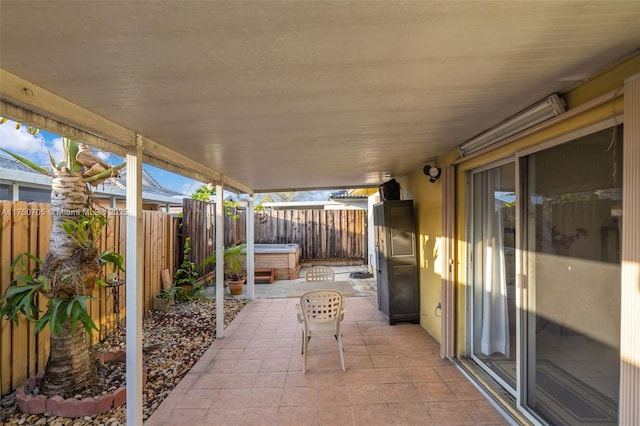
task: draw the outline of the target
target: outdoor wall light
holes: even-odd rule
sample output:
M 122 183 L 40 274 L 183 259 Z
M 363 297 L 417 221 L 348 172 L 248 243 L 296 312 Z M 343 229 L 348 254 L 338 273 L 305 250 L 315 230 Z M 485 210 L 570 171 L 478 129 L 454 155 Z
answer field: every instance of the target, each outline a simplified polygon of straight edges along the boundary
M 564 101 L 556 93 L 511 117 L 500 124 L 461 144 L 457 147 L 460 156 L 464 156 L 498 142 L 556 116 L 562 113 L 566 110 Z
M 441 175 L 441 169 L 435 166 L 427 165 L 425 165 L 423 169 L 424 174 L 429 177 L 429 181 L 432 183 L 436 182 L 436 181 Z

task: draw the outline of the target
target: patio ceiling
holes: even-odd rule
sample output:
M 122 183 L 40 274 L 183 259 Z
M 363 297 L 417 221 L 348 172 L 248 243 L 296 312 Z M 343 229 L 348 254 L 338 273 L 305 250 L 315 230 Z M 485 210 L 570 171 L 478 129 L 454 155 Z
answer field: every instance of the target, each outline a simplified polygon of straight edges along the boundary
M 86 1 L 1 1 L 0 6 L 0 69 L 77 106 L 169 149 L 157 151 L 157 157 L 180 166 L 171 153 L 180 154 L 207 169 L 212 169 L 256 191 L 373 186 L 390 178 L 407 175 L 468 139 L 553 92 L 563 92 L 636 51 L 640 46 L 640 2 L 560 2 L 332 2 Z M 0 83 L 2 100 L 40 113 L 56 113 L 39 99 L 31 101 L 11 95 L 6 72 Z M 83 128 L 83 120 L 58 115 L 57 120 Z M 97 127 L 84 129 L 99 134 Z

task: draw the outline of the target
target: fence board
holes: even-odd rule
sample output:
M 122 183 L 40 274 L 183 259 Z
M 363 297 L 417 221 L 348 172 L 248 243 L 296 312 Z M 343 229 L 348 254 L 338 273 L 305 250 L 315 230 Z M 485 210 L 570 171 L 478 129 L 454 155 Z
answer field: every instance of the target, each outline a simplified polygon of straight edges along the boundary
M 0 229 L 0 289 L 3 295 L 10 284 L 10 278 L 8 275 L 8 270 L 11 262 L 12 222 L 11 224 L 12 216 L 11 215 L 12 203 L 8 201 L 0 201 L 1 213 L 0 220 L 1 224 Z M 2 394 L 3 395 L 11 390 L 11 351 L 10 351 L 12 336 L 12 325 L 9 321 L 3 320 L 0 323 L 0 379 Z
M 38 247 L 36 255 L 43 260 L 48 251 L 49 245 L 50 232 L 52 221 L 50 205 L 45 203 L 39 203 L 39 210 L 40 214 L 38 217 Z M 36 367 L 45 365 L 48 358 L 50 341 L 50 330 L 46 326 L 37 336 L 37 344 L 36 348 L 37 354 L 35 358 L 37 363 Z M 47 299 L 39 293 L 38 298 L 38 306 L 43 312 L 46 311 Z
M 28 352 L 28 336 L 29 330 L 28 323 L 22 316 L 18 321 L 18 325 L 12 324 L 13 330 L 11 343 L 12 365 L 12 386 L 14 388 L 26 380 L 28 376 L 28 357 L 20 356 Z M 12 258 L 14 258 L 20 253 L 26 252 L 29 248 L 28 244 L 29 238 L 28 219 L 27 214 L 21 213 L 27 209 L 27 202 L 15 202 L 13 207 L 12 222 L 13 220 L 12 228 L 13 232 L 12 239 Z M 29 272 L 18 269 L 14 272 L 13 277 L 19 274 Z
M 38 216 L 35 214 L 39 212 L 39 203 L 30 203 L 27 208 L 29 213 L 27 214 L 28 226 L 29 229 L 28 252 L 33 253 L 38 253 Z M 28 326 L 28 332 L 27 336 L 28 340 L 28 347 L 30 351 L 37 351 L 37 340 L 34 333 L 35 329 L 35 324 L 29 321 Z M 33 377 L 36 373 L 36 365 L 37 357 L 29 357 L 28 364 L 28 377 Z M 28 261 L 28 270 L 30 271 L 38 266 L 32 261 Z

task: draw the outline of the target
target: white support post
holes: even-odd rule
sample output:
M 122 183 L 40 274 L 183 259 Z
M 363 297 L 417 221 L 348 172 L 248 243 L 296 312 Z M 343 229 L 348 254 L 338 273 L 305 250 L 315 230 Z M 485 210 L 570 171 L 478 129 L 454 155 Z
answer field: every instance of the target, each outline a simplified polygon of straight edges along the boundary
M 11 187 L 11 193 L 12 201 L 17 202 L 15 201 L 19 201 L 19 196 L 20 188 L 19 184 L 15 183 L 13 183 Z
M 246 243 L 247 267 L 247 294 L 249 299 L 254 299 L 255 295 L 255 271 L 254 240 L 254 199 L 253 195 L 249 195 L 246 213 L 246 237 L 247 245 Z
M 640 273 L 640 73 L 628 78 L 625 82 L 624 102 L 623 157 L 623 174 L 622 241 L 621 253 L 622 259 L 621 282 L 620 382 L 619 387 L 619 408 L 618 425 L 640 425 L 640 352 Z
M 216 247 L 216 339 L 223 338 L 224 322 L 224 231 L 223 185 L 216 185 L 216 222 L 215 233 L 216 239 L 215 243 Z
M 127 425 L 139 425 L 143 424 L 142 345 L 142 323 L 143 279 L 143 246 L 142 201 L 142 141 L 138 136 L 135 147 L 130 147 L 126 156 L 127 167 L 126 180 L 126 206 L 127 210 L 126 223 L 126 307 L 126 378 L 127 390 L 126 394 L 127 414 Z

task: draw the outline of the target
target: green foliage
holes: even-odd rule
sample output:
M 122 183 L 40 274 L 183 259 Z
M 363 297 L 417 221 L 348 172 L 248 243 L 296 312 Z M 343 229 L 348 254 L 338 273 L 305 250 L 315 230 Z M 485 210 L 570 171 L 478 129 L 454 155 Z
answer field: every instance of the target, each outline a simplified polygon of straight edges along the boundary
M 201 186 L 196 189 L 191 195 L 191 199 L 207 202 L 211 202 L 212 197 L 216 195 L 216 189 L 213 184 L 209 183 Z M 223 201 L 223 205 L 224 209 L 226 215 L 234 220 L 239 219 L 239 214 L 237 213 L 237 209 L 239 206 L 239 202 L 229 199 Z
M 36 321 L 35 333 L 39 333 L 48 324 L 52 332 L 59 336 L 62 334 L 62 326 L 69 318 L 71 321 L 71 333 L 74 335 L 79 321 L 89 334 L 93 334 L 93 330 L 99 330 L 89 314 L 86 302 L 88 300 L 95 300 L 95 298 L 88 296 L 75 296 L 69 299 L 63 298 L 57 298 L 51 299 L 47 305 L 47 310 L 43 316 Z
M 47 304 L 47 311 L 40 317 L 41 311 L 37 303 L 38 293 L 47 293 L 50 289 L 48 280 L 38 272 L 43 263 L 41 259 L 29 253 L 20 253 L 13 261 L 8 271 L 9 276 L 19 270 L 23 272 L 16 275 L 0 300 L 0 318 L 4 317 L 17 324 L 21 315 L 30 321 L 36 323 L 35 332 L 39 333 L 48 323 L 51 331 L 59 335 L 62 331 L 62 325 L 67 319 L 71 319 L 71 332 L 75 333 L 79 321 L 89 334 L 98 329 L 87 309 L 87 300 L 94 300 L 89 296 L 75 296 L 71 298 L 53 298 Z M 126 272 L 123 267 L 124 259 L 122 255 L 105 250 L 100 255 L 100 265 L 112 265 L 116 271 Z M 28 261 L 33 262 L 34 268 L 28 271 Z M 99 285 L 107 285 L 104 280 L 98 279 Z
M 225 269 L 225 278 L 235 281 L 242 280 L 246 274 L 246 254 L 241 252 L 245 246 L 244 244 L 240 244 L 227 247 L 224 254 L 225 262 L 224 271 Z
M 79 151 L 79 143 L 70 139 L 63 137 L 63 147 L 64 157 L 63 161 L 65 166 L 69 169 L 70 173 L 75 174 L 82 172 L 82 165 L 75 160 Z
M 182 301 L 188 301 L 186 302 L 192 301 L 196 299 L 203 299 L 204 286 L 199 284 L 193 284 L 182 287 L 178 287 L 180 291 L 177 294 L 177 300 Z
M 194 262 L 190 261 L 189 255 L 191 250 L 190 241 L 190 237 L 187 237 L 184 244 L 183 253 L 183 260 L 180 267 L 176 271 L 174 275 L 174 285 L 186 284 L 190 284 L 195 285 L 198 274 L 196 266 Z
M 156 297 L 163 299 L 168 300 L 173 302 L 174 301 L 180 297 L 184 290 L 183 288 L 175 285 L 173 285 L 166 289 L 162 289 L 161 291 Z
M 240 216 L 238 212 L 237 213 L 237 209 L 239 206 L 239 202 L 229 199 L 223 201 L 224 210 L 227 216 L 234 220 L 238 220 Z
M 5 317 L 17 324 L 20 315 L 24 315 L 29 321 L 36 321 L 40 312 L 41 312 L 37 305 L 37 294 L 41 291 L 42 285 L 35 280 L 30 280 L 30 283 L 22 285 L 17 284 L 18 280 L 15 279 L 0 300 L 0 316 Z
M 12 275 L 18 268 L 22 273 L 16 275 L 0 301 L 0 317 L 5 317 L 17 324 L 20 315 L 24 315 L 29 321 L 34 321 L 38 318 L 38 314 L 41 312 L 37 305 L 37 293 L 48 290 L 48 284 L 45 278 L 38 275 L 37 271 L 42 264 L 42 260 L 28 253 L 22 253 L 15 258 L 8 271 L 8 275 Z M 27 268 L 27 263 L 30 259 L 35 264 L 31 272 Z
M 64 219 L 61 225 L 65 232 L 79 247 L 86 248 L 92 248 L 97 244 L 101 236 L 103 230 L 110 219 L 96 211 L 89 215 L 82 215 L 77 219 Z M 116 278 L 119 272 L 126 272 L 123 267 L 124 263 L 124 259 L 122 255 L 107 249 L 100 253 L 98 261 L 101 266 L 111 266 L 116 270 L 106 277 L 106 280 L 112 280 Z M 98 278 L 98 284 L 102 286 L 106 286 L 107 282 L 101 278 Z
M 29 322 L 35 322 L 35 333 L 41 332 L 48 323 L 52 332 L 60 335 L 62 331 L 62 324 L 70 318 L 72 334 L 76 329 L 79 321 L 89 334 L 98 329 L 87 311 L 86 300 L 94 299 L 87 296 L 77 296 L 68 299 L 62 298 L 56 298 L 49 300 L 46 312 L 40 317 L 41 311 L 37 304 L 38 293 L 48 291 L 48 283 L 45 277 L 38 274 L 38 270 L 43 261 L 30 253 L 22 253 L 15 258 L 8 272 L 12 275 L 19 266 L 24 273 L 16 275 L 0 301 L 0 317 L 4 317 L 17 324 L 20 316 L 24 316 Z M 33 270 L 27 272 L 26 265 L 27 259 L 32 260 L 35 265 Z
M 243 279 L 246 275 L 246 253 L 242 252 L 246 245 L 244 244 L 235 244 L 225 248 L 223 253 L 224 271 L 224 276 L 226 279 L 235 281 Z M 204 260 L 200 266 L 202 268 L 207 265 L 211 264 L 215 265 L 217 260 L 216 255 L 216 251 L 214 251 Z
M 211 201 L 211 199 L 216 193 L 216 189 L 214 185 L 210 183 L 210 184 L 203 185 L 199 187 L 191 194 L 191 198 L 195 200 L 203 201 L 207 202 Z
M 104 250 L 99 257 L 99 264 L 102 266 L 107 266 L 109 265 L 116 269 L 106 277 L 106 281 L 100 278 L 98 280 L 98 284 L 102 286 L 106 286 L 107 282 L 117 278 L 119 272 L 126 272 L 123 267 L 124 259 L 122 255 L 118 253 L 112 252 L 108 250 Z
M 100 213 L 95 212 L 89 215 L 81 215 L 77 218 L 64 219 L 61 225 L 67 235 L 80 247 L 87 248 L 96 245 L 100 238 L 102 231 L 108 222 L 108 219 Z
M 53 177 L 53 174 L 46 169 L 17 154 L 15 154 L 4 149 L 0 148 L 4 152 L 8 154 L 14 158 L 18 161 L 22 163 L 36 171 L 46 176 Z

